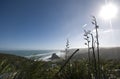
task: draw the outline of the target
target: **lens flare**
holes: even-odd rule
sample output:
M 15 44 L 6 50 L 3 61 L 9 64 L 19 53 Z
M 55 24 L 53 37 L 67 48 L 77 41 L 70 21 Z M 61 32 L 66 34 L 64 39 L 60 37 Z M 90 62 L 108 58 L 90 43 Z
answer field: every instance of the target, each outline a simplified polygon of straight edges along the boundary
M 103 5 L 100 11 L 100 16 L 104 19 L 106 20 L 114 18 L 117 14 L 118 10 L 118 9 L 114 4 L 110 3 L 106 4 L 104 7 Z

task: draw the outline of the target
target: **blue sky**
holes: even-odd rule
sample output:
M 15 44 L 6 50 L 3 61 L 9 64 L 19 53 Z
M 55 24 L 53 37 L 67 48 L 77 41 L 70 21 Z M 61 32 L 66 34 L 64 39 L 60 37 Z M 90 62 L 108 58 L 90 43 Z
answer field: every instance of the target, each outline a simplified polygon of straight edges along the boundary
M 119 23 L 120 19 L 120 15 L 116 15 L 118 17 L 112 20 L 113 29 L 114 33 L 110 31 L 109 22 L 101 20 L 98 16 L 98 13 L 101 6 L 105 4 L 105 0 L 0 0 L 0 49 L 61 49 L 65 48 L 66 38 L 69 38 L 70 42 L 70 47 L 73 48 L 80 47 L 84 47 L 83 32 L 83 28 L 81 27 L 85 24 L 87 24 L 86 29 L 91 29 L 91 31 L 94 27 L 91 23 L 91 15 L 95 15 L 97 17 L 99 25 L 101 26 L 100 29 L 100 38 L 101 46 L 119 46 L 120 44 L 119 39 L 120 41 L 120 38 L 116 35 L 119 35 L 120 31 Z M 114 2 L 119 8 L 120 1 L 118 0 L 108 0 Z

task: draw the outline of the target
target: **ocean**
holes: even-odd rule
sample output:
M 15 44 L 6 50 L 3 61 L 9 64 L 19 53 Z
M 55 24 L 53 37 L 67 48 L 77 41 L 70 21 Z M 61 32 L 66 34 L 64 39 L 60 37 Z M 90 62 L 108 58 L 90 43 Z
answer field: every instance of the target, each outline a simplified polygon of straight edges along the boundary
M 53 53 L 56 53 L 59 57 L 63 57 L 64 56 L 64 52 L 62 52 L 59 50 L 0 50 L 0 54 L 1 53 L 11 54 L 24 57 L 29 58 L 35 60 L 41 60 L 48 61 L 50 57 L 51 57 Z

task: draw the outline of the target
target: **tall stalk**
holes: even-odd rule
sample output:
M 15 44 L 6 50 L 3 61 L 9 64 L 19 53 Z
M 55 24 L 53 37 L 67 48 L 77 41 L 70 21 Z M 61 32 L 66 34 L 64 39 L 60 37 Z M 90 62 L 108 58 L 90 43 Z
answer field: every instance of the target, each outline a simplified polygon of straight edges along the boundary
M 99 26 L 98 26 L 95 16 L 93 16 L 93 20 L 92 24 L 94 24 L 95 25 L 96 35 L 97 49 L 97 54 L 98 60 L 97 58 L 98 62 L 98 79 L 100 79 L 100 62 L 99 49 L 99 43 L 98 30 Z
M 92 47 L 93 55 L 93 59 L 95 70 L 94 75 L 95 73 L 95 79 L 98 79 L 97 74 L 98 76 L 97 69 L 96 59 L 94 46 L 94 41 L 93 34 L 91 34 L 92 42 Z
M 89 37 L 90 31 L 88 31 L 84 30 L 85 34 L 84 33 L 85 38 L 84 39 L 88 42 L 84 44 L 87 45 L 88 49 L 88 73 L 89 79 L 91 77 L 90 68 L 90 48 L 89 44 L 90 42 Z
M 69 41 L 67 38 L 66 45 L 65 54 L 66 52 L 65 56 L 65 60 L 67 60 L 68 56 L 69 48 Z

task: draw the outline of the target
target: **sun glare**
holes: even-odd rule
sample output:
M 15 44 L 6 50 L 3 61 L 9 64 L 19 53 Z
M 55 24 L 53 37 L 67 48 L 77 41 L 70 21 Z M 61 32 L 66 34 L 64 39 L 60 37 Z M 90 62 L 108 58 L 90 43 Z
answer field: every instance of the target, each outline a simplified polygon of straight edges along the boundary
M 111 19 L 115 17 L 118 11 L 117 7 L 113 4 L 111 3 L 106 4 L 104 7 L 103 5 L 100 11 L 100 17 L 101 17 L 106 20 Z

